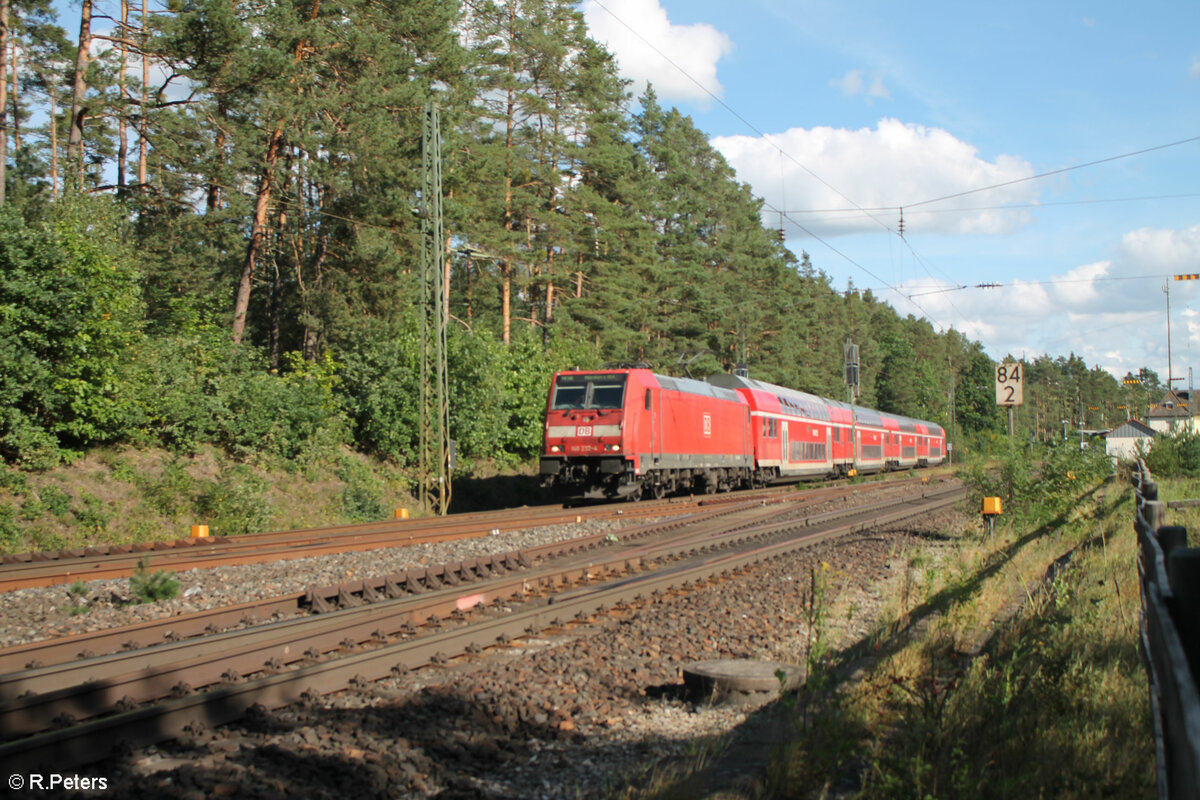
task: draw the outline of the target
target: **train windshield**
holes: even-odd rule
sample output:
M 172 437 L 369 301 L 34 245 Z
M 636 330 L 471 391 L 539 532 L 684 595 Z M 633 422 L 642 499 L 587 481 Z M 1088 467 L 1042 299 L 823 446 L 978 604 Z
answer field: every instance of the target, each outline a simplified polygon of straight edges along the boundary
M 554 410 L 585 409 L 618 409 L 622 407 L 627 375 L 619 373 L 613 374 L 571 375 L 561 374 L 556 377 L 551 407 Z

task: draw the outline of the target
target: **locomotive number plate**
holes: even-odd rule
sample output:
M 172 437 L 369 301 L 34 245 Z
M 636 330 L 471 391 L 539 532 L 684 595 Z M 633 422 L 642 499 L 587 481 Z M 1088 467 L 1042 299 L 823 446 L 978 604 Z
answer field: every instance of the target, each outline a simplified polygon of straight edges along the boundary
M 589 437 L 593 435 L 593 426 L 577 426 L 576 431 L 576 437 Z

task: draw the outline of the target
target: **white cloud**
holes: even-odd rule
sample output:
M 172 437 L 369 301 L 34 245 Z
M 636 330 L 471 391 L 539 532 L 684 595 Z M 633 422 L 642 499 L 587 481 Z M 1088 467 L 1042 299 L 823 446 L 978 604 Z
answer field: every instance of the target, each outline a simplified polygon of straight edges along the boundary
M 648 81 L 652 82 L 659 96 L 666 99 L 695 101 L 707 105 L 711 95 L 721 97 L 724 90 L 717 77 L 718 61 L 733 50 L 732 39 L 712 26 L 704 23 L 685 25 L 673 24 L 657 0 L 584 0 L 581 6 L 591 37 L 607 46 L 616 56 L 622 76 L 631 79 L 635 96 L 643 91 Z
M 899 294 L 890 290 L 880 295 L 905 314 L 914 308 L 904 296 L 910 294 L 928 316 L 984 343 L 993 359 L 1010 353 L 1031 358 L 1047 353 L 1056 356 L 1073 352 L 1090 365 L 1098 365 L 1119 378 L 1144 366 L 1155 370 L 1164 382 L 1168 376 L 1165 282 L 1170 290 L 1171 313 L 1172 374 L 1186 379 L 1188 366 L 1200 367 L 1200 281 L 1173 281 L 1168 276 L 1189 271 L 1200 262 L 1200 224 L 1180 229 L 1138 229 L 1125 234 L 1111 245 L 1113 258 L 1083 265 L 1037 282 L 1016 280 L 997 288 L 954 291 L 952 284 L 930 279 L 908 283 Z
M 842 78 L 829 81 L 830 86 L 840 90 L 845 96 L 855 96 L 864 94 L 871 98 L 891 99 L 891 92 L 884 86 L 882 73 L 874 73 L 871 77 L 871 82 L 869 86 L 864 83 L 864 70 L 856 69 L 847 72 Z
M 1146 273 L 1195 273 L 1200 262 L 1200 225 L 1178 230 L 1170 230 L 1143 228 L 1124 234 L 1119 250 L 1119 258 L 1129 263 L 1144 266 Z
M 872 129 L 796 128 L 767 137 L 734 136 L 714 138 L 712 143 L 736 169 L 739 179 L 747 183 L 776 210 L 785 205 L 793 221 L 822 236 L 882 230 L 879 221 L 894 229 L 898 221 L 898 208 L 941 197 L 1018 180 L 1035 174 L 1032 165 L 1023 159 L 1002 154 L 993 161 L 984 160 L 975 148 L 943 130 L 884 118 Z M 906 232 L 964 234 L 1005 234 L 1029 222 L 1029 211 L 996 209 L 1004 203 L 1033 203 L 1038 192 L 1032 183 L 1020 183 L 949 200 L 905 209 Z M 778 224 L 777 210 L 764 212 L 773 227 Z M 878 220 L 858 209 L 884 209 L 871 212 Z

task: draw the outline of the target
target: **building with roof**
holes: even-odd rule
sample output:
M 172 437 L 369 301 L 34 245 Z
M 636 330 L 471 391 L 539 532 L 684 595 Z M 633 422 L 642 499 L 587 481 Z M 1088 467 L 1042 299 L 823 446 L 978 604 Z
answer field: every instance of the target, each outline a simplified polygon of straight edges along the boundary
M 1152 446 L 1156 431 L 1147 425 L 1137 420 L 1130 419 L 1104 434 L 1106 455 L 1124 460 L 1136 459 L 1140 453 L 1148 452 Z
M 1200 396 L 1189 390 L 1168 389 L 1160 402 L 1152 407 L 1147 416 L 1147 423 L 1155 432 L 1162 433 L 1185 432 L 1185 431 L 1200 432 Z

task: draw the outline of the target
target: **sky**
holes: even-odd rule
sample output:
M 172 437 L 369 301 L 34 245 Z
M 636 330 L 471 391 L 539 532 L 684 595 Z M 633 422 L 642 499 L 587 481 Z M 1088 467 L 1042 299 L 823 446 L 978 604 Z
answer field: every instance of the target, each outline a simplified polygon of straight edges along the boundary
M 857 0 L 580 0 L 592 36 L 613 51 L 636 99 L 651 80 L 660 103 L 689 115 L 765 205 L 764 223 L 784 229 L 788 248 L 806 252 L 837 289 L 868 289 L 903 314 L 927 319 L 938 330 L 954 329 L 981 343 L 992 358 L 1076 355 L 1120 378 L 1145 366 L 1186 389 L 1191 366 L 1200 386 L 1200 281 L 1174 281 L 1173 275 L 1200 273 L 1200 3 L 1190 0 L 1139 2 L 1014 0 L 999 4 Z

